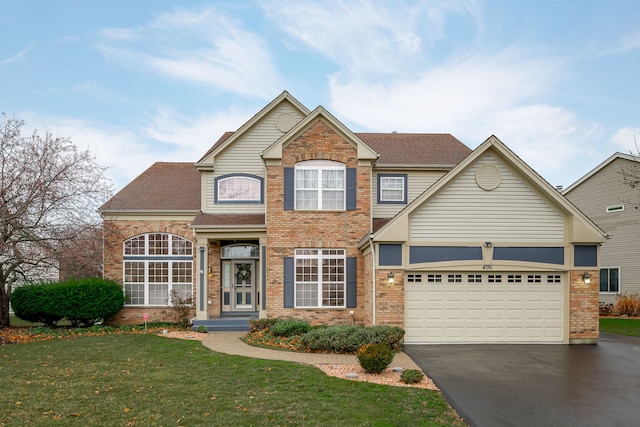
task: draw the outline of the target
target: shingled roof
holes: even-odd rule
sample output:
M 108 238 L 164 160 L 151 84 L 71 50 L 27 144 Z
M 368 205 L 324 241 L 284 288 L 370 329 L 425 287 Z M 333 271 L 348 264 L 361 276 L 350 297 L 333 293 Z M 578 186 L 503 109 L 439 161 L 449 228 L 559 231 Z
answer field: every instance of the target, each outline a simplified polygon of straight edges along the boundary
M 193 163 L 179 163 L 157 162 L 150 167 L 116 194 L 99 209 L 101 212 L 108 211 L 179 211 L 200 210 L 200 175 Z
M 458 163 L 473 151 L 450 134 L 402 133 L 355 133 L 359 138 L 379 154 L 377 166 L 389 166 L 393 165 L 404 166 L 452 166 Z

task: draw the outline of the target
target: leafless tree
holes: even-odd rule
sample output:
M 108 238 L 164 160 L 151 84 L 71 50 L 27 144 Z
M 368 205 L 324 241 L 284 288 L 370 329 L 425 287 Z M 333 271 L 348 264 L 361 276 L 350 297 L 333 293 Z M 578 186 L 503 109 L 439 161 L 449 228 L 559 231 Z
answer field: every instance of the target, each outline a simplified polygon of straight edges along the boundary
M 12 289 L 19 284 L 50 279 L 47 272 L 58 270 L 60 260 L 64 258 L 69 245 L 79 237 L 87 236 L 89 231 L 101 223 L 95 209 L 111 195 L 112 185 L 104 176 L 105 169 L 97 164 L 94 157 L 87 151 L 81 151 L 67 138 L 54 136 L 48 132 L 42 136 L 35 132 L 29 136 L 22 136 L 23 121 L 8 117 L 3 114 L 0 118 L 0 327 L 9 326 L 9 302 Z

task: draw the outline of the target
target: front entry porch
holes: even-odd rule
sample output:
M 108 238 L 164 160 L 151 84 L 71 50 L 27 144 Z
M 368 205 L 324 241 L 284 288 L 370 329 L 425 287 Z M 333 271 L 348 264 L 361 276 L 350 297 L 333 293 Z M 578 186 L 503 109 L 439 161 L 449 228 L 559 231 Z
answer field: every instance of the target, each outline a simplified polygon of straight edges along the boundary
M 199 326 L 205 326 L 208 332 L 237 331 L 249 331 L 249 320 L 258 319 L 259 313 L 256 311 L 235 311 L 224 313 L 220 316 L 213 317 L 205 320 L 194 320 L 191 329 L 195 331 L 197 330 Z

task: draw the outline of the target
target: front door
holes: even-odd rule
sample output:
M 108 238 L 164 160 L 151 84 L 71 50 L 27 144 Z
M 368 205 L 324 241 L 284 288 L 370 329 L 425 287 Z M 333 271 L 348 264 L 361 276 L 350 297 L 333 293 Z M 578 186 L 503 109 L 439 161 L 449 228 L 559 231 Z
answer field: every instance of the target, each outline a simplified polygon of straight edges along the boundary
M 233 280 L 232 291 L 233 298 L 232 305 L 232 310 L 237 311 L 253 311 L 254 307 L 255 271 L 255 261 L 249 260 L 232 261 Z
M 222 297 L 222 312 L 239 311 L 255 311 L 256 281 L 256 260 L 224 260 L 222 263 L 222 279 L 221 283 Z

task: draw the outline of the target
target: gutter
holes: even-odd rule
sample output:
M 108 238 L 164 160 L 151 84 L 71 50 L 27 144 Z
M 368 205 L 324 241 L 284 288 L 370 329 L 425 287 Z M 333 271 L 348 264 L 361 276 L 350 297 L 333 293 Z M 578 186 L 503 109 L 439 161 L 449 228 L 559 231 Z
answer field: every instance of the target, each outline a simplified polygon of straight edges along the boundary
M 369 236 L 369 244 L 372 256 L 372 325 L 376 327 L 376 271 L 375 266 L 376 262 L 375 249 L 372 238 L 372 233 Z

